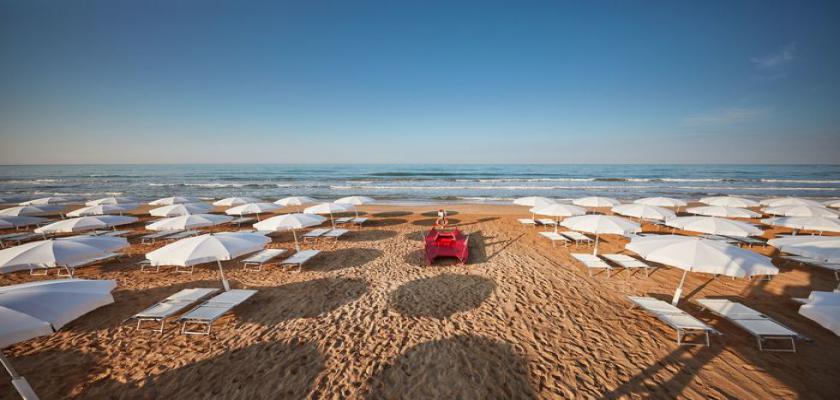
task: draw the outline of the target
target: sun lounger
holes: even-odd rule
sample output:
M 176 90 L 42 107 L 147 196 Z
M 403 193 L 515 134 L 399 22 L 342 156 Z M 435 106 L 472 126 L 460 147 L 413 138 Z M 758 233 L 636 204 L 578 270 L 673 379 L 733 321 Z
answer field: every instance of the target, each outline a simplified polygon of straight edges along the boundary
M 265 249 L 241 261 L 244 270 L 251 271 L 261 271 L 262 266 L 277 257 L 285 253 L 286 249 Z
M 574 241 L 576 245 L 585 244 L 590 244 L 594 243 L 592 239 L 587 236 L 575 231 L 566 231 L 561 233 L 562 235 Z
M 109 231 L 101 234 L 98 236 L 109 237 L 118 237 L 130 234 L 133 231 L 127 230 L 117 230 L 115 231 Z
M 252 222 L 256 220 L 255 218 L 251 217 L 240 217 L 230 221 L 229 224 L 235 225 L 238 227 L 244 224 Z
M 351 222 L 353 218 L 354 217 L 341 217 L 343 218 L 338 218 L 334 220 L 335 224 L 346 224 Z
M 651 266 L 635 258 L 625 254 L 605 254 L 601 256 L 612 262 L 620 266 L 625 269 L 644 269 L 645 273 L 645 276 L 649 276 L 649 272 L 651 268 Z
M 282 261 L 280 265 L 298 265 L 298 271 L 301 271 L 303 265 L 321 252 L 318 250 L 303 250 L 296 253 L 291 257 Z
M 536 225 L 536 221 L 534 219 L 530 219 L 522 218 L 517 220 L 520 224 L 527 225 L 531 225 L 535 226 Z
M 783 259 L 791 261 L 797 262 L 801 265 L 806 264 L 815 266 L 833 271 L 835 276 L 836 280 L 840 281 L 840 263 L 829 263 L 821 261 L 807 257 L 799 256 L 782 256 Z
M 593 270 L 606 270 L 607 276 L 609 279 L 612 267 L 604 261 L 597 256 L 592 254 L 572 253 L 571 255 L 588 269 L 589 275 L 590 277 L 593 276 Z
M 676 340 L 677 345 L 703 345 L 703 343 L 692 343 L 682 341 L 687 333 L 702 333 L 705 337 L 705 346 L 710 346 L 709 332 L 719 334 L 719 332 L 692 316 L 680 309 L 664 301 L 648 297 L 642 297 L 628 296 L 628 298 L 635 306 L 643 309 L 677 331 Z
M 32 232 L 28 232 L 26 233 L 14 234 L 1 240 L 0 241 L 0 248 L 9 246 L 10 244 L 19 245 L 24 242 L 38 238 L 44 238 L 45 236 L 41 234 Z
M 537 219 L 536 222 L 542 225 L 547 226 L 553 226 L 557 225 L 557 221 L 550 219 Z
M 327 228 L 319 228 L 310 231 L 306 233 L 302 236 L 304 240 L 311 239 L 315 239 L 322 236 L 331 230 Z
M 797 333 L 780 324 L 766 316 L 740 303 L 731 301 L 726 299 L 701 299 L 697 301 L 701 306 L 701 310 L 708 310 L 713 313 L 728 320 L 738 326 L 755 336 L 757 340 L 759 351 L 765 351 L 796 352 L 795 339 L 800 336 Z M 765 348 L 764 343 L 770 340 L 784 340 L 790 342 L 790 348 Z
M 324 238 L 333 238 L 337 240 L 342 236 L 348 232 L 349 232 L 349 230 L 341 228 L 337 228 L 329 231 L 322 236 Z
M 170 236 L 165 236 L 167 237 L 162 238 L 162 240 L 169 241 L 174 241 L 190 237 L 197 235 L 199 231 L 192 230 L 188 230 L 186 231 L 182 231 Z
M 543 232 L 539 232 L 539 235 L 544 237 L 551 241 L 553 247 L 556 242 L 560 242 L 566 245 L 570 242 L 568 239 L 556 232 L 550 231 Z
M 182 324 L 182 334 L 210 335 L 211 324 L 238 305 L 244 302 L 258 292 L 255 290 L 248 290 L 238 289 L 224 292 L 211 298 L 200 305 L 194 308 L 178 319 Z M 204 328 L 200 330 L 195 330 L 189 328 L 197 325 Z
M 141 244 L 147 245 L 150 244 L 154 244 L 156 240 L 162 239 L 168 236 L 174 235 L 180 231 L 162 231 L 154 233 L 145 235 L 141 237 Z
M 155 324 L 155 328 L 145 329 L 146 330 L 163 333 L 165 320 L 181 312 L 194 303 L 206 297 L 219 291 L 219 289 L 209 288 L 194 288 L 190 289 L 184 289 L 151 306 L 129 318 L 137 320 L 137 330 L 144 329 L 140 326 L 143 322 L 152 321 L 160 323 L 159 328 Z
M 355 225 L 361 226 L 366 222 L 368 221 L 368 218 L 362 217 L 356 217 L 351 220 L 351 223 Z

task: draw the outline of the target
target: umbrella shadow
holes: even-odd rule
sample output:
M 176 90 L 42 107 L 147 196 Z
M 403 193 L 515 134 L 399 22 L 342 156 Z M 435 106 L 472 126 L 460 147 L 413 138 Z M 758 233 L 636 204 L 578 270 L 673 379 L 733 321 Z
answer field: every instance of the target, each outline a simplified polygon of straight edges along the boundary
M 192 363 L 176 369 L 168 369 L 160 374 L 150 374 L 141 382 L 124 383 L 110 379 L 99 381 L 89 387 L 82 393 L 85 397 L 98 398 L 111 398 L 116 395 L 122 398 L 305 398 L 312 392 L 317 376 L 324 371 L 325 359 L 314 343 L 293 339 L 288 342 L 266 342 L 254 344 L 244 348 L 229 350 L 217 356 Z
M 388 212 L 383 212 L 371 214 L 372 217 L 379 218 L 388 218 L 403 217 L 411 215 L 413 215 L 413 213 L 409 211 L 390 211 Z
M 419 215 L 426 217 L 433 217 L 437 218 L 438 216 L 438 211 L 436 210 L 434 211 L 430 211 L 422 213 Z M 452 216 L 460 214 L 458 213 L 460 212 L 450 210 L 446 210 L 448 216 Z
M 419 226 L 430 226 L 428 227 L 434 226 L 437 220 L 436 218 L 430 218 L 426 219 L 421 219 L 410 222 L 414 225 Z M 449 218 L 448 220 L 450 226 L 457 226 L 460 222 L 460 220 L 455 218 Z
M 380 257 L 385 253 L 382 250 L 370 248 L 348 248 L 321 252 L 318 256 L 309 263 L 304 266 L 303 271 L 309 271 L 326 272 L 352 268 L 360 267 Z
M 320 278 L 311 280 L 291 283 L 271 288 L 262 287 L 252 301 L 242 305 L 239 313 L 242 320 L 254 322 L 266 326 L 272 326 L 284 321 L 301 318 L 315 318 L 356 300 L 367 292 L 368 286 L 365 280 L 357 278 Z
M 385 218 L 383 219 L 375 219 L 367 221 L 365 225 L 369 227 L 380 227 L 400 225 L 406 223 L 407 221 L 406 219 L 396 218 Z
M 492 294 L 496 287 L 495 281 L 482 276 L 445 273 L 437 276 L 411 281 L 400 286 L 389 297 L 389 305 L 402 315 L 414 317 L 430 317 L 438 319 L 445 319 L 456 313 L 468 311 L 477 308 Z
M 78 397 L 83 388 L 83 383 L 104 372 L 106 368 L 98 364 L 96 358 L 91 354 L 70 348 L 61 350 L 50 350 L 19 356 L 9 356 L 8 359 L 20 375 L 26 378 L 32 388 L 40 398 L 45 399 L 71 398 Z M 20 398 L 9 380 L 5 376 L 0 382 L 0 398 L 8 399 Z M 73 379 L 67 379 L 68 370 L 73 370 Z
M 413 241 L 422 242 L 425 240 L 425 236 L 426 232 L 422 231 L 413 231 L 415 232 L 410 232 L 406 234 L 403 236 L 406 240 Z
M 370 380 L 363 395 L 367 399 L 425 399 L 430 398 L 453 399 L 480 399 L 501 398 L 536 399 L 537 395 L 531 382 L 526 358 L 514 349 L 509 343 L 475 335 L 460 335 L 449 338 L 422 343 L 411 348 L 389 363 L 380 368 Z
M 397 235 L 397 231 L 388 230 L 363 230 L 354 232 L 351 236 L 347 238 L 347 241 L 352 242 L 359 242 L 376 241 L 389 239 L 394 237 Z

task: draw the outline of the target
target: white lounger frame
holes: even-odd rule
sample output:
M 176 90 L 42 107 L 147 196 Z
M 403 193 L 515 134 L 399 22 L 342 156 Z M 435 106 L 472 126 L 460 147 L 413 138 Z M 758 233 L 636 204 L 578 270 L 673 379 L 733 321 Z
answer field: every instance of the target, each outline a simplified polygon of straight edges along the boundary
M 560 242 L 564 244 L 564 247 L 568 246 L 570 242 L 567 238 L 554 231 L 544 231 L 539 233 L 539 235 L 551 241 L 553 247 L 556 242 Z
M 726 299 L 701 299 L 697 301 L 700 306 L 701 311 L 706 310 L 727 320 L 753 335 L 757 339 L 758 350 L 763 351 L 788 352 L 796 352 L 795 339 L 801 336 L 785 326 L 762 314 L 740 303 L 731 301 Z M 788 334 L 763 334 L 757 331 L 754 326 L 755 321 L 782 331 L 788 331 Z M 764 344 L 769 340 L 784 340 L 790 342 L 790 348 L 765 348 Z M 722 307 L 731 307 L 731 310 L 723 310 Z
M 236 289 L 227 291 L 213 297 L 192 309 L 179 318 L 178 321 L 182 323 L 181 333 L 189 335 L 209 335 L 214 322 L 229 312 L 234 308 L 247 300 L 258 292 L 255 290 Z M 211 316 L 206 318 L 197 316 L 198 313 L 203 310 L 212 310 Z M 188 329 L 192 325 L 204 326 L 204 329 L 198 330 Z
M 303 264 L 304 264 L 319 254 L 321 254 L 319 250 L 311 250 L 306 250 L 300 251 L 296 253 L 292 256 L 284 260 L 279 264 L 284 265 L 298 265 L 298 272 L 302 271 Z
M 571 253 L 572 257 L 574 258 L 586 267 L 591 278 L 593 275 L 593 270 L 606 270 L 607 274 L 607 278 L 609 278 L 611 273 L 612 267 L 603 260 L 599 258 L 595 255 L 587 253 Z
M 676 342 L 678 346 L 688 345 L 699 346 L 710 346 L 710 340 L 709 333 L 721 334 L 718 331 L 708 326 L 694 317 L 680 309 L 664 301 L 648 297 L 626 296 L 633 304 L 632 308 L 638 307 L 644 310 L 675 330 L 676 332 Z M 695 333 L 699 332 L 705 335 L 705 343 L 699 343 L 685 342 L 684 339 L 687 333 Z M 677 317 L 689 322 L 694 326 L 684 326 L 678 324 Z
M 268 263 L 274 259 L 286 253 L 286 249 L 265 249 L 241 261 L 242 266 L 245 271 L 259 272 L 264 264 Z
M 219 289 L 211 288 L 193 288 L 191 289 L 184 289 L 149 307 L 129 318 L 137 320 L 136 329 L 162 333 L 165 326 L 165 320 L 184 310 L 191 305 L 200 300 L 219 291 Z M 168 304 L 171 308 L 162 313 L 153 316 L 150 310 Z M 141 323 L 151 321 L 157 322 L 153 328 L 142 328 Z

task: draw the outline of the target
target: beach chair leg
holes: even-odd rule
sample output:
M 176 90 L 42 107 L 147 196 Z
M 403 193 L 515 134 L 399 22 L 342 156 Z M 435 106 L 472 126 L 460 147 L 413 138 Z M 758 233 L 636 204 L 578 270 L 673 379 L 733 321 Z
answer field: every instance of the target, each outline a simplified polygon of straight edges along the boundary
M 48 273 L 48 269 L 46 268 L 37 268 L 38 271 L 39 270 L 43 270 L 43 273 L 36 273 L 35 271 L 36 269 L 30 269 L 30 275 L 34 275 L 36 276 L 43 275 L 47 275 Z

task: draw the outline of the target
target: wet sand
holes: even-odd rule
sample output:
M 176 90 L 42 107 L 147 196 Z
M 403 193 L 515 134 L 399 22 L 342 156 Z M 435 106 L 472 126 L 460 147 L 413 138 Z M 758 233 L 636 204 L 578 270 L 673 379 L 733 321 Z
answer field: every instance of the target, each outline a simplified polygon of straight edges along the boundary
M 836 398 L 840 390 L 840 338 L 797 314 L 797 306 L 790 297 L 806 297 L 811 290 L 831 290 L 838 285 L 829 271 L 776 262 L 783 272 L 771 281 L 718 278 L 702 274 L 689 274 L 680 307 L 722 332 L 709 347 L 677 347 L 673 330 L 641 311 L 631 309 L 625 295 L 647 295 L 669 300 L 682 271 L 659 267 L 650 274 L 621 272 L 609 278 L 600 273 L 592 277 L 568 255 L 572 252 L 591 252 L 591 248 L 555 247 L 536 234 L 541 228 L 521 226 L 515 218 L 528 216 L 524 207 L 477 205 L 450 205 L 451 221 L 470 234 L 470 260 L 466 266 L 443 260 L 432 267 L 424 264 L 421 238 L 434 222 L 434 206 L 362 206 L 370 222 L 337 242 L 320 240 L 303 246 L 324 251 L 298 274 L 271 264 L 261 272 L 245 272 L 233 261 L 224 264 L 233 288 L 258 289 L 257 295 L 214 324 L 211 337 L 181 335 L 175 322 L 168 322 L 164 334 L 139 331 L 125 318 L 185 287 L 221 287 L 215 266 L 200 266 L 192 275 L 172 272 L 141 273 L 135 265 L 145 253 L 162 245 L 130 247 L 126 260 L 78 269 L 78 278 L 117 279 L 116 302 L 78 319 L 54 335 L 23 342 L 5 352 L 43 399 L 72 398 L 373 398 L 693 398 Z M 695 300 L 711 296 L 731 296 L 779 321 L 813 340 L 797 342 L 798 354 L 759 352 L 752 336 L 718 317 L 698 310 Z M 600 253 L 621 252 L 626 239 L 608 234 L 602 237 Z M 0 276 L 0 286 L 45 278 L 21 272 Z M 269 247 L 293 249 L 292 234 L 276 235 Z M 16 398 L 6 376 L 0 379 L 0 398 Z M 770 256 L 774 248 L 755 249 Z

